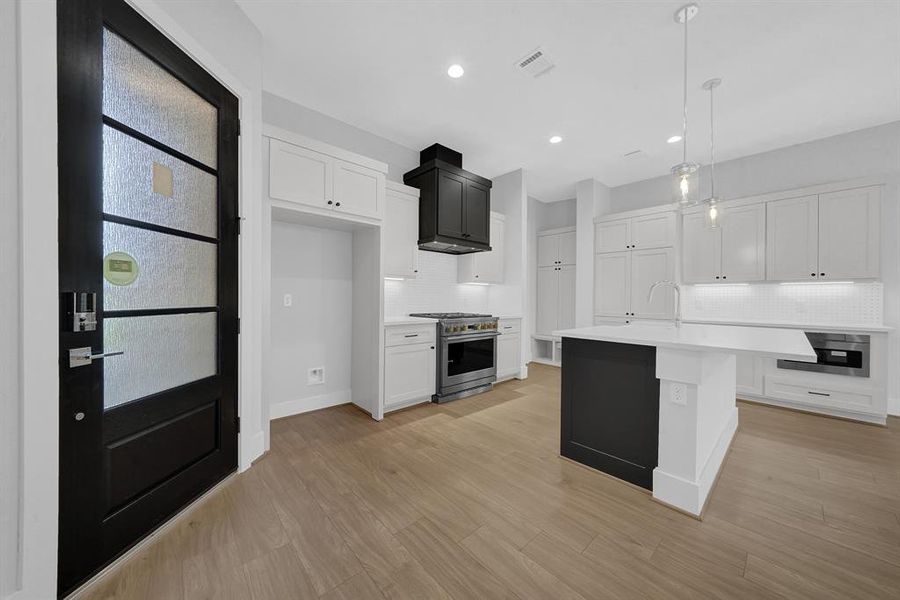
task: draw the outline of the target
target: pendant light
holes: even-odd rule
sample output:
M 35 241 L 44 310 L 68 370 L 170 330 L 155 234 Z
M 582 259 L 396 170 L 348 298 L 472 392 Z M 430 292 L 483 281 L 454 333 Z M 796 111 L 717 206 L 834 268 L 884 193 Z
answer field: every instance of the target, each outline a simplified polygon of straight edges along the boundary
M 683 133 L 682 137 L 683 149 L 683 159 L 681 163 L 671 168 L 674 188 L 673 190 L 675 201 L 682 207 L 698 204 L 698 164 L 687 160 L 687 89 L 688 45 L 688 23 L 700 12 L 697 4 L 691 3 L 680 8 L 674 15 L 674 20 L 684 26 L 684 51 L 683 124 Z
M 706 221 L 707 227 L 713 229 L 718 228 L 721 224 L 721 211 L 718 205 L 720 201 L 715 192 L 715 170 L 714 135 L 714 106 L 713 101 L 714 91 L 721 83 L 721 78 L 714 78 L 707 81 L 702 84 L 703 89 L 709 91 L 710 97 L 710 197 L 706 200 L 707 208 Z

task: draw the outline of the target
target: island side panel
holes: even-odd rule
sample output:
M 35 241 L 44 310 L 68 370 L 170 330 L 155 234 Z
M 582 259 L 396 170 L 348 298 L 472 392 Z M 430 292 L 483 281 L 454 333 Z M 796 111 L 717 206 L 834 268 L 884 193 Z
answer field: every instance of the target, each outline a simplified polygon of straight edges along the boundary
M 562 338 L 561 428 L 560 455 L 652 491 L 654 470 L 658 462 L 659 412 L 659 381 L 656 376 L 656 347 L 570 338 Z

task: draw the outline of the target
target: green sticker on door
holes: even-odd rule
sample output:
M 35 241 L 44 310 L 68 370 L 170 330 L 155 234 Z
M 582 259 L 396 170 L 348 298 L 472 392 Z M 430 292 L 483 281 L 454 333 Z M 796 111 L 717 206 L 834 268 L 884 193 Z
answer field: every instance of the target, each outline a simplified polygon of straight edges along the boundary
M 136 279 L 139 273 L 139 269 L 137 261 L 130 255 L 124 252 L 113 252 L 104 257 L 103 269 L 104 277 L 110 284 L 118 286 L 127 286 L 132 284 Z

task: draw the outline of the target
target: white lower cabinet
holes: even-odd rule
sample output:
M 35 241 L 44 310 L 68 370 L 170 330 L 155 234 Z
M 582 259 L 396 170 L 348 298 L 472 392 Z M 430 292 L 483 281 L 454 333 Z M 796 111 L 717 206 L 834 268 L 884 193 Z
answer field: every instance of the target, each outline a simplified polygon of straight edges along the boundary
M 537 284 L 537 306 L 536 333 L 547 335 L 551 334 L 554 330 L 571 328 L 575 326 L 575 265 L 564 265 L 556 267 L 542 267 L 538 269 Z
M 519 377 L 521 368 L 521 319 L 501 319 L 498 324 L 499 335 L 497 342 L 497 381 L 501 381 Z
M 435 391 L 436 377 L 436 326 L 432 324 L 409 326 L 387 326 L 385 330 L 384 369 L 384 408 L 386 412 L 430 400 Z

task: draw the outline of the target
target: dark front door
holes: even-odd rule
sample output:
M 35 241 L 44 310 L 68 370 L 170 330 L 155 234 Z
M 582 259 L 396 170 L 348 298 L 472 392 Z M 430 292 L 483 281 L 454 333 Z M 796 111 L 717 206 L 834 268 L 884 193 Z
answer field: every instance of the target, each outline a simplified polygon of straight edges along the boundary
M 66 594 L 237 467 L 237 134 L 237 99 L 122 0 L 59 0 L 58 5 L 59 210 L 60 366 L 60 482 L 58 591 Z

